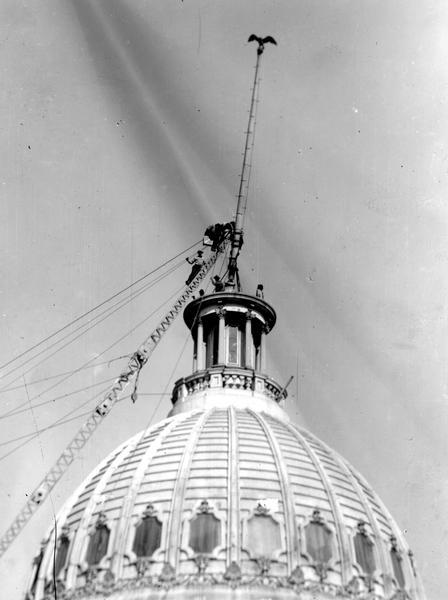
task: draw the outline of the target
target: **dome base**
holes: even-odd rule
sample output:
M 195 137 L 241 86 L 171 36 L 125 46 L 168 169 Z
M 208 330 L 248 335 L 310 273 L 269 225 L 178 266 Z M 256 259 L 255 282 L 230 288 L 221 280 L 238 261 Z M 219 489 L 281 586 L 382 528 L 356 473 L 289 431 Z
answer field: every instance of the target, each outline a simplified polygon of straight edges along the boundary
M 184 578 L 169 581 L 154 580 L 144 577 L 140 579 L 124 580 L 116 582 L 100 583 L 92 582 L 87 587 L 67 592 L 62 588 L 58 588 L 58 599 L 63 600 L 98 600 L 98 596 L 107 596 L 108 600 L 267 600 L 311 600 L 348 599 L 367 600 L 372 598 L 370 592 L 362 592 L 318 582 L 301 583 L 293 576 L 288 578 L 278 577 L 272 577 L 266 574 L 262 574 L 254 578 L 243 577 L 235 581 L 227 572 L 220 575 L 212 575 L 202 574 L 190 577 L 188 581 Z M 54 596 L 54 590 L 49 590 L 43 600 L 52 600 Z M 395 600 L 399 596 L 395 596 L 390 600 Z
M 255 399 L 255 390 L 219 387 L 190 393 L 207 403 L 207 396 L 213 396 L 213 406 L 179 413 L 128 440 L 104 459 L 62 508 L 57 521 L 59 536 L 55 557 L 54 536 L 50 534 L 31 574 L 29 599 L 50 600 L 53 577 L 56 570 L 59 600 L 87 600 L 107 597 L 111 600 L 210 599 L 222 598 L 268 600 L 346 598 L 360 600 L 424 600 L 408 549 L 399 529 L 371 488 L 350 465 L 313 435 L 288 421 L 277 403 L 261 393 L 279 415 L 240 406 Z

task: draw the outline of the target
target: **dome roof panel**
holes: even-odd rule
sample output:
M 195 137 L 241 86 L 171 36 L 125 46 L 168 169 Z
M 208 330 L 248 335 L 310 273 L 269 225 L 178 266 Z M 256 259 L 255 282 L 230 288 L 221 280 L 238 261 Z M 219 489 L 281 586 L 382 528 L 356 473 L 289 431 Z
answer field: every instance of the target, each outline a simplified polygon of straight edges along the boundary
M 391 553 L 391 536 L 395 536 L 399 568 L 403 570 L 407 593 L 414 593 L 416 586 L 406 546 L 395 523 L 364 479 L 345 461 L 311 434 L 272 414 L 228 406 L 179 413 L 146 432 L 137 434 L 112 453 L 94 470 L 61 511 L 58 521 L 58 531 L 68 525 L 69 551 L 59 577 L 68 597 L 76 592 L 78 598 L 88 598 L 89 578 L 94 578 L 100 588 L 109 577 L 116 589 L 125 584 L 131 589 L 146 585 L 155 590 L 166 575 L 168 588 L 178 586 L 180 581 L 212 580 L 215 592 L 232 581 L 232 568 L 240 582 L 250 577 L 255 587 L 261 574 L 289 590 L 313 586 L 346 593 L 355 580 L 362 589 L 375 591 L 377 598 L 390 598 L 399 587 Z M 151 531 L 161 531 L 145 561 L 133 551 L 137 527 L 146 518 Z M 35 598 L 41 600 L 51 585 L 51 557 L 53 549 L 49 542 L 39 574 Z M 99 526 L 107 532 L 107 549 L 98 564 L 88 564 L 87 550 Z M 371 556 L 369 565 L 376 564 L 372 577 L 357 562 L 361 546 Z M 202 553 L 196 540 L 206 537 Z M 358 555 L 353 540 L 357 534 Z

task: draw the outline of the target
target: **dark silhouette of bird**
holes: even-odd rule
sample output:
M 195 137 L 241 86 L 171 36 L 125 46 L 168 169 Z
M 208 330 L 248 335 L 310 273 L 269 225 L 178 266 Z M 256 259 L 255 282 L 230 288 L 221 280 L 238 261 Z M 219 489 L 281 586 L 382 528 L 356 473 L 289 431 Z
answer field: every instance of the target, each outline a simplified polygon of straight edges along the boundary
M 257 51 L 258 54 L 262 54 L 264 50 L 264 44 L 269 43 L 273 43 L 271 44 L 277 45 L 277 43 L 275 39 L 271 36 L 267 36 L 263 38 L 260 37 L 254 34 L 251 34 L 248 39 L 248 42 L 256 41 L 259 45 Z

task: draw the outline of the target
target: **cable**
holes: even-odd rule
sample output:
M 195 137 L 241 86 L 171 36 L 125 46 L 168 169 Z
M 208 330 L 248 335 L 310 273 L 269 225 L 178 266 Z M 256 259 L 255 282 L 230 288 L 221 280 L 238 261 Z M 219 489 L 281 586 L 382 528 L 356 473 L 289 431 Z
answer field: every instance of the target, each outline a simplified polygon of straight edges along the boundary
M 115 380 L 117 378 L 115 376 L 90 385 L 47 400 L 37 404 L 33 404 L 32 407 L 34 409 L 45 405 L 51 403 L 55 402 L 58 400 L 63 399 L 103 384 L 108 383 Z M 0 414 L 0 420 L 20 414 L 24 412 L 29 409 L 23 408 L 28 402 L 27 400 L 16 408 L 4 413 Z
M 141 433 L 135 447 L 138 447 L 142 440 L 146 435 L 151 425 L 155 415 L 160 406 L 167 389 L 171 385 L 171 381 L 186 347 L 189 337 L 189 332 L 188 332 L 175 364 L 172 369 L 163 393 L 160 396 L 159 400 L 152 413 L 144 429 Z M 211 274 L 207 284 L 205 287 L 205 292 L 210 284 L 214 272 L 216 268 L 216 261 L 213 266 Z M 200 300 L 197 312 L 192 325 L 194 325 L 203 301 L 202 296 L 200 296 L 201 300 Z M 220 275 L 223 268 L 226 256 L 224 251 L 224 255 L 220 270 Z M 112 493 L 119 481 L 115 481 L 110 491 Z
M 43 446 L 40 437 L 40 433 L 37 427 L 37 422 L 34 415 L 33 409 L 30 403 L 30 407 L 33 420 L 36 430 L 36 436 L 38 437 L 41 456 L 43 466 L 45 466 L 45 459 L 44 455 Z M 52 496 L 50 491 L 49 495 L 52 508 L 53 516 L 55 523 L 55 535 L 56 537 L 56 516 L 54 504 Z M 57 600 L 56 581 L 54 566 L 53 564 L 54 589 L 56 600 Z M 30 402 L 30 400 L 26 383 L 25 376 L 23 379 L 28 400 Z M 55 537 L 55 541 L 53 550 L 55 558 L 56 550 L 56 542 L 57 538 Z
M 116 378 L 113 377 L 67 393 L 31 406 L 32 410 L 42 406 L 73 395 L 114 380 Z M 15 409 L 7 412 L 0 415 L 0 419 L 11 417 L 24 412 L 29 409 L 22 408 L 24 405 L 29 403 L 29 398 L 27 401 Z M 0 443 L 0 447 L 23 439 L 35 435 L 32 433 L 28 434 L 25 434 L 10 440 Z M 39 432 L 44 432 L 58 425 L 69 421 L 68 420 L 62 422 L 58 421 L 54 424 L 39 430 Z M 150 393 L 138 394 L 141 395 L 160 395 L 162 399 L 166 394 L 167 385 L 162 393 Z M 226 256 L 224 252 L 223 261 L 220 268 L 219 276 L 220 276 L 223 268 Z M 90 413 L 92 411 L 88 411 L 71 419 L 69 419 L 70 421 Z M 174 368 L 176 368 L 180 359 L 181 354 L 178 360 Z M 186 342 L 185 343 L 180 354 L 184 351 Z M 170 382 L 172 375 L 172 373 L 167 381 Z M 160 401 L 156 408 L 157 409 L 160 404 L 161 400 Z M 100 363 L 104 365 L 107 361 Z M 24 384 L 26 388 L 28 384 Z M 214 266 L 213 271 L 216 270 Z M 209 283 L 207 285 L 208 288 Z
M 85 405 L 101 396 L 103 394 L 107 392 L 107 388 L 97 393 L 93 398 L 90 398 L 81 404 L 80 406 L 76 407 L 58 419 L 47 428 L 51 428 L 50 429 L 55 427 L 62 423 L 66 418 L 71 416 L 75 412 L 79 410 L 85 406 Z M 9 451 L 0 457 L 0 462 L 18 450 L 37 437 L 44 430 L 39 430 L 39 433 L 34 433 L 27 439 L 19 445 Z M 87 414 L 91 414 L 92 410 L 89 410 Z M 82 415 L 78 415 L 79 417 Z
M 28 386 L 34 385 L 69 374 L 72 371 L 67 371 L 60 373 L 56 374 L 43 378 L 30 381 L 25 385 Z M 92 368 L 104 365 L 110 365 L 110 363 L 127 358 L 131 355 L 122 355 L 96 364 L 85 366 L 84 369 Z M 24 388 L 26 386 L 23 384 L 11 387 L 0 390 L 0 393 L 4 393 Z
M 180 361 L 182 355 L 184 351 L 189 338 L 189 332 L 188 332 L 185 339 L 184 343 L 169 377 L 163 393 L 160 398 L 155 408 L 150 417 L 144 430 L 143 430 L 138 443 L 144 438 L 161 403 L 164 395 L 166 395 L 166 391 L 170 383 L 174 373 Z M 216 262 L 214 265 L 207 284 L 205 287 L 205 292 L 210 285 L 211 280 L 216 268 Z M 226 251 L 223 254 L 223 262 L 222 262 L 219 274 L 220 276 L 224 265 L 226 261 Z M 195 322 L 199 313 L 199 311 L 203 301 L 201 297 L 197 313 L 194 319 L 193 326 Z M 228 244 L 226 244 L 225 249 L 227 249 Z
M 61 383 L 62 383 L 81 370 L 87 365 L 97 358 L 101 356 L 107 352 L 112 348 L 119 343 L 126 337 L 131 334 L 139 327 L 148 320 L 167 303 L 174 297 L 178 295 L 180 291 L 185 286 L 181 286 L 166 300 L 162 303 L 148 315 L 130 330 L 125 334 L 119 338 L 100 353 L 94 359 L 90 359 L 80 367 L 71 372 L 68 376 L 53 386 L 49 388 L 37 396 L 34 397 L 33 400 L 38 398 L 45 393 L 46 393 Z
M 38 433 L 26 434 L 8 442 L 1 443 L 0 446 L 5 444 L 14 442 L 27 437 L 26 441 L 11 450 L 0 457 L 0 462 L 4 459 L 12 454 L 37 437 L 39 433 L 43 432 L 85 415 L 91 414 L 91 410 L 88 411 L 69 420 L 64 419 L 69 416 L 84 406 L 93 399 L 97 398 L 107 391 L 107 388 L 97 394 L 92 398 L 88 400 L 65 415 L 46 428 L 41 429 Z M 145 322 L 174 297 L 177 296 L 180 291 L 185 286 L 182 286 L 177 290 L 165 301 L 161 304 L 151 313 L 141 321 L 133 328 L 123 336 L 122 336 L 107 348 L 100 353 L 96 358 L 97 358 L 106 352 L 128 335 L 129 335 Z M 71 372 L 67 379 L 76 372 L 84 368 L 93 358 L 75 371 Z M 130 397 L 129 395 L 118 400 L 118 402 Z M 166 395 L 165 391 L 161 394 L 161 399 Z M 30 400 L 32 401 L 40 396 L 40 395 Z M 160 404 L 161 400 L 160 400 L 156 408 L 157 409 Z
M 91 410 L 79 414 L 73 417 L 66 419 L 62 421 L 56 422 L 50 425 L 39 429 L 33 432 L 27 433 L 5 442 L 0 442 L 0 447 L 23 440 L 23 439 L 34 438 L 39 434 L 43 433 L 67 423 L 87 415 L 91 413 Z
M 45 432 L 54 428 L 72 421 L 87 415 L 91 414 L 92 410 L 89 410 L 70 418 L 53 424 L 43 428 L 39 430 L 39 433 Z M 5 442 L 0 442 L 0 447 L 20 440 L 29 437 L 37 435 L 37 432 L 31 432 L 33 433 L 24 434 L 13 439 L 9 440 Z M 138 396 L 171 396 L 170 392 L 139 392 Z M 131 397 L 130 395 L 124 397 L 117 400 L 117 404 L 123 400 Z M 32 408 L 35 408 L 40 405 L 36 405 Z M 52 400 L 48 401 L 51 402 Z
M 128 298 L 121 300 L 98 315 L 93 318 L 98 320 L 92 325 L 90 321 L 77 327 L 74 331 L 70 332 L 63 337 L 52 344 L 21 364 L 13 368 L 1 378 L 7 377 L 30 362 L 65 340 L 81 329 L 86 328 L 85 330 L 68 342 L 55 350 L 56 351 L 32 366 L 7 384 L 7 387 L 53 356 L 59 351 L 64 349 L 78 339 L 88 331 L 105 320 L 123 307 L 159 282 L 178 268 L 183 265 L 183 260 L 153 281 L 143 286 Z M 98 319 L 107 313 L 103 319 Z M 0 392 L 6 389 L 1 387 Z
M 191 298 L 193 293 L 200 283 L 208 273 L 218 257 L 216 253 L 207 259 L 202 269 L 191 284 L 181 290 L 181 294 L 171 303 L 169 308 L 165 308 L 164 316 L 159 318 L 159 324 L 131 356 L 126 367 L 86 421 L 77 432 L 39 484 L 0 541 L 0 551 L 1 555 L 6 550 L 64 474 L 69 466 L 75 459 L 102 421 L 101 417 L 105 417 L 111 409 L 118 398 L 129 384 L 132 377 L 136 378 L 174 319 L 178 316 L 183 305 Z M 205 294 L 201 290 L 201 295 Z
M 30 352 L 47 341 L 51 339 L 66 329 L 104 305 L 117 297 L 159 270 L 177 258 L 189 251 L 202 242 L 202 240 L 196 242 L 186 249 L 165 262 L 161 265 L 138 279 L 89 310 L 76 318 L 61 328 L 51 334 L 42 340 L 8 361 L 0 365 L 0 369 L 2 369 Z
M 114 381 L 117 377 L 114 377 L 107 380 L 103 380 L 79 390 L 74 391 L 42 402 L 37 404 L 33 405 L 33 409 L 38 408 L 45 405 L 70 396 L 75 394 L 92 388 L 98 385 L 108 382 Z M 21 413 L 26 412 L 27 408 L 22 408 L 21 410 L 17 410 L 13 412 L 0 415 L 0 419 L 14 416 Z M 151 396 L 170 395 L 163 392 L 149 392 L 145 393 L 139 392 L 138 395 L 141 396 Z M 0 446 L 9 443 L 13 441 L 17 441 L 17 437 L 16 439 L 5 442 L 0 443 Z
M 100 353 L 96 358 L 97 358 L 106 352 L 149 319 L 151 317 L 175 296 L 176 296 L 183 287 L 182 285 L 181 288 L 177 290 L 165 301 L 161 304 L 153 311 L 133 328 L 123 336 L 122 336 L 107 348 Z M 31 434 L 33 435 L 20 444 L 0 457 L 0 462 L 21 448 L 35 438 L 39 434 Z M 47 428 L 52 428 L 60 424 L 64 419 L 83 407 L 93 399 L 89 398 L 89 399 L 56 421 L 50 426 Z M 90 359 L 89 361 L 71 373 L 65 378 L 67 379 L 75 373 L 83 368 L 94 359 Z M 107 392 L 108 387 L 92 397 L 95 399 Z M 38 396 L 34 397 L 31 402 L 47 391 L 53 388 L 50 388 Z M 86 413 L 91 415 L 91 409 Z
M 0 447 L 5 446 L 9 444 L 29 438 L 34 438 L 38 435 L 75 420 L 82 417 L 86 416 L 92 413 L 91 409 L 87 410 L 75 416 L 65 419 L 56 421 L 49 425 L 41 428 L 33 432 L 30 432 L 9 440 L 5 442 L 0 442 Z M 79 410 L 80 406 L 73 410 Z M 93 399 L 90 397 L 89 401 Z M 119 399 L 120 402 L 123 399 Z M 125 397 L 129 398 L 130 396 Z
M 54 352 L 37 363 L 33 364 L 29 369 L 23 373 L 26 374 L 59 352 L 67 347 L 91 329 L 101 323 L 109 317 L 138 297 L 142 294 L 182 265 L 184 262 L 180 262 L 164 274 L 160 276 L 155 280 L 146 284 L 134 293 L 128 298 L 121 300 L 98 315 L 94 317 L 97 322 L 89 322 L 81 325 L 73 331 L 68 333 L 62 338 L 54 342 L 48 347 L 42 350 L 37 354 L 20 365 L 12 369 L 5 377 L 10 375 L 14 372 L 47 352 L 68 338 L 72 336 L 81 329 L 86 328 L 80 334 L 58 348 Z M 9 386 L 21 377 L 20 375 L 8 383 Z M 2 392 L 9 387 L 0 389 L 0 392 Z
M 107 310 L 111 310 L 106 316 L 91 325 L 90 324 L 82 325 L 54 344 L 40 353 L 41 354 L 49 350 L 53 347 L 72 335 L 84 327 L 88 328 L 69 341 L 58 348 L 51 354 L 45 357 L 40 361 L 32 366 L 22 374 L 25 375 L 62 350 L 66 348 L 90 330 L 97 326 L 133 300 L 142 294 L 166 276 L 170 274 L 183 263 L 180 263 L 169 270 L 166 274 L 161 276 L 156 280 L 148 284 L 145 284 L 145 286 L 128 299 L 119 301 L 123 304 L 114 310 L 111 309 L 117 304 Z M 9 385 L 22 377 L 19 375 L 9 383 Z M 104 314 L 105 311 L 94 318 L 98 318 Z M 5 391 L 5 388 L 1 388 L 0 392 Z M 38 357 L 35 355 L 31 360 Z M 14 369 L 8 374 L 11 374 L 15 369 Z
M 167 303 L 174 297 L 178 295 L 180 290 L 185 286 L 181 286 L 178 290 L 176 290 L 173 294 L 133 328 L 114 342 L 99 354 L 95 359 L 91 359 L 85 363 L 80 367 L 72 372 L 63 380 L 57 383 L 41 393 L 31 399 L 31 402 L 36 399 L 40 397 L 64 381 L 68 379 L 76 373 L 85 367 L 88 363 L 97 358 L 109 350 L 114 346 L 122 341 L 126 337 L 132 333 L 150 318 Z M 0 461 L 4 458 L 10 454 L 9 452 L 6 456 L 0 457 Z M 97 398 L 103 392 L 101 392 L 93 398 Z M 87 403 L 83 403 L 80 408 L 81 408 Z M 108 390 L 106 388 L 105 392 Z

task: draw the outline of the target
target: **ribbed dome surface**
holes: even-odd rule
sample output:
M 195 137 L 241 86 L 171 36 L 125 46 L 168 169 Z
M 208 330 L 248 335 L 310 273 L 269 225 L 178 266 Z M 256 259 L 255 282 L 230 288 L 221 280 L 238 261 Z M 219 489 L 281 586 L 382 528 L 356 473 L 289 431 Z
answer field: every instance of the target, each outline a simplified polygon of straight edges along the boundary
M 311 434 L 293 425 L 285 416 L 243 408 L 233 405 L 182 412 L 131 438 L 108 456 L 85 481 L 60 512 L 57 530 L 66 536 L 66 548 L 56 562 L 60 598 L 88 598 L 107 593 L 113 598 L 323 598 L 329 597 L 378 598 L 422 598 L 416 580 L 412 558 L 396 525 L 374 492 L 350 465 Z M 32 578 L 34 597 L 38 600 L 51 595 L 53 572 L 53 545 L 49 543 Z M 138 556 L 137 531 L 145 517 L 151 519 L 153 544 L 150 557 Z M 94 536 L 102 527 L 106 537 L 100 542 L 97 559 L 92 558 Z M 206 552 L 197 546 L 196 529 L 202 534 L 209 529 Z M 139 543 L 145 543 L 145 534 L 139 533 Z

